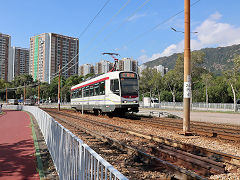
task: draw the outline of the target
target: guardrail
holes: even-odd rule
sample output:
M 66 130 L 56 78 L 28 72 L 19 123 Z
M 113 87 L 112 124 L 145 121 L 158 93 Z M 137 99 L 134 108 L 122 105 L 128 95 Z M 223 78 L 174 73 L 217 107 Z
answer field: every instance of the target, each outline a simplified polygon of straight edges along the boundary
M 27 111 L 33 114 L 38 123 L 44 137 L 45 141 L 47 145 L 60 179 L 66 180 L 85 179 L 113 179 L 126 180 L 128 179 L 124 176 L 117 170 L 81 140 L 67 129 L 65 128 L 51 117 L 51 116 L 42 110 L 37 107 L 31 106 L 24 106 L 8 105 L 3 107 L 4 109 L 21 110 Z
M 198 110 L 215 111 L 234 111 L 234 104 L 232 103 L 192 103 L 191 105 L 191 109 L 194 110 Z M 171 109 L 182 110 L 183 108 L 183 102 L 178 102 L 172 103 L 174 102 L 167 102 L 155 103 L 151 104 L 151 106 L 147 105 L 149 106 L 144 105 L 143 102 L 140 102 L 140 107 L 149 108 L 156 108 L 167 109 Z M 240 110 L 240 106 L 238 103 L 237 108 L 239 112 Z

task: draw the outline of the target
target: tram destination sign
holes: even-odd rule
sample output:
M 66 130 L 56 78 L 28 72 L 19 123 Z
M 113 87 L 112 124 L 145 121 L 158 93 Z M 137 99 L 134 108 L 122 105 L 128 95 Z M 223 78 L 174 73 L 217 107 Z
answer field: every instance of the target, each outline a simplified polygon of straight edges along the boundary
M 137 75 L 135 73 L 129 72 L 127 73 L 120 73 L 120 78 L 137 78 Z

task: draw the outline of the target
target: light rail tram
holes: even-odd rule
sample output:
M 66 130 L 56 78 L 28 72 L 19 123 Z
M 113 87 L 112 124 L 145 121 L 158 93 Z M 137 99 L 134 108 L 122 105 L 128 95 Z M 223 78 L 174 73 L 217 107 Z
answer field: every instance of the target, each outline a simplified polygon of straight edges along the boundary
M 97 114 L 102 113 L 112 113 L 139 112 L 139 91 L 138 74 L 134 72 L 114 71 L 115 72 L 110 72 L 98 76 L 74 86 L 71 89 L 71 107 L 77 110 L 92 111 Z

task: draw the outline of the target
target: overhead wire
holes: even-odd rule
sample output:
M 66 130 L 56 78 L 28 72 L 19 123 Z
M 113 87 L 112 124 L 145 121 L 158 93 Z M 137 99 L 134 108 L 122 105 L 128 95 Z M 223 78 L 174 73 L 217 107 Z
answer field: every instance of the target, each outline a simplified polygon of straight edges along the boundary
M 118 14 L 128 5 L 131 0 L 129 0 L 117 11 L 118 12 L 114 14 L 110 19 L 110 20 L 103 25 L 100 31 L 99 30 L 91 40 L 92 41 L 96 39 L 102 31 L 104 31 L 109 25 Z M 76 63 L 69 68 L 65 70 L 63 70 L 65 71 L 61 73 L 63 73 L 70 69 L 78 63 L 77 61 Z M 51 79 L 51 80 L 58 76 L 57 74 L 60 72 L 58 71 L 59 72 L 55 73 Z M 63 67 L 66 67 L 74 58 L 68 63 L 66 63 L 68 64 Z M 89 43 L 87 47 L 88 48 L 91 44 Z M 60 69 L 60 70 L 61 71 L 63 68 Z M 79 53 L 76 55 L 77 56 Z
M 131 0 L 128 0 L 115 14 L 111 17 L 109 21 L 104 24 L 100 30 L 100 31 L 97 32 L 87 45 L 85 49 L 87 49 L 98 36 L 106 29 L 117 15 L 129 4 Z
M 126 43 L 125 45 L 120 48 L 118 49 L 120 49 L 129 44 L 133 42 L 142 37 L 148 33 L 152 32 L 153 31 L 159 27 L 160 25 L 164 24 L 180 14 L 184 12 L 184 10 L 182 10 L 173 15 L 167 18 L 158 24 L 154 26 L 150 29 L 142 33 Z M 197 3 L 201 1 L 202 0 L 198 0 L 196 1 L 189 6 L 191 7 L 197 4 Z
M 180 14 L 184 12 L 184 10 L 182 10 L 164 20 L 160 23 L 156 25 L 155 26 L 139 35 L 127 43 L 128 44 L 129 44 L 140 38 L 146 34 L 156 29 L 161 25 L 167 22 L 175 17 Z M 107 23 L 105 23 L 100 31 L 98 31 L 92 39 L 92 41 L 96 39 L 99 34 L 103 32 L 102 31 L 106 29 L 106 28 L 119 13 L 128 5 L 131 0 L 128 0 L 118 11 L 118 12 L 113 15 Z M 83 35 L 94 21 L 96 18 L 106 6 L 110 1 L 111 0 L 108 0 L 94 17 L 82 32 L 80 35 L 80 37 Z M 125 23 L 126 23 L 128 19 L 134 16 L 136 12 L 142 8 L 145 4 L 151 0 L 147 0 L 137 8 L 132 15 L 129 16 L 119 27 L 120 27 Z M 60 69 L 60 71 L 62 70 L 74 60 L 79 54 L 79 51 L 65 66 Z M 77 61 L 76 63 L 69 68 L 63 71 L 65 72 L 70 69 L 78 63 Z M 59 71 L 55 73 L 51 79 L 51 80 L 56 77 L 59 72 Z M 191 7 L 198 3 L 198 2 L 202 0 L 198 0 L 192 4 L 191 3 Z M 88 44 L 87 49 L 90 45 L 92 44 Z M 106 36 L 105 39 L 103 40 L 106 40 Z
M 39 85 L 39 83 L 33 83 L 35 84 L 31 84 L 23 86 L 13 87 L 8 87 L 10 88 L 7 87 L 3 89 L 0 89 L 0 91 L 6 91 L 6 89 L 9 90 L 15 90 L 26 87 L 31 87 Z
M 94 17 L 88 24 L 80 34 L 79 38 L 81 38 L 86 31 L 87 31 L 90 26 L 100 14 L 102 11 L 107 5 L 111 0 L 107 0 L 102 7 L 97 13 Z M 65 66 L 60 69 L 60 71 L 71 63 L 79 54 L 79 51 Z M 59 69 L 57 72 L 52 75 L 54 76 L 59 73 Z M 51 79 L 52 81 L 52 78 Z
M 108 2 L 107 0 L 103 6 L 95 16 L 86 27 L 81 33 L 79 37 L 80 38 L 87 30 L 97 17 L 106 6 L 110 1 L 111 0 L 108 0 Z
M 138 6 L 136 10 L 130 15 L 118 26 L 116 27 L 118 28 L 114 28 L 116 29 L 112 31 L 105 36 L 104 41 L 106 41 L 110 36 L 113 32 L 115 32 L 120 29 L 120 27 L 124 25 L 130 18 L 135 17 L 133 16 L 137 14 L 136 13 L 150 1 L 151 0 L 146 0 L 139 6 Z
M 169 21 L 180 14 L 184 12 L 184 9 L 167 18 L 158 24 L 154 26 L 150 29 L 142 33 L 136 37 L 126 43 L 126 44 L 119 48 L 115 48 L 119 50 L 123 48 L 127 45 L 133 42 L 142 37 L 148 33 L 150 33 L 150 32 L 155 30 L 155 29 L 159 28 L 159 26 Z M 131 15 L 127 18 L 126 18 L 124 22 L 117 27 L 120 27 L 125 23 L 126 23 L 128 19 L 135 15 L 135 13 L 145 5 L 146 5 L 146 3 L 150 0 L 147 0 L 142 4 L 134 11 L 133 15 Z M 195 1 L 195 2 L 191 4 L 191 8 L 192 7 L 197 4 L 197 3 L 202 0 L 199 0 Z M 104 37 L 104 42 L 107 43 L 107 41 L 106 40 L 111 36 L 109 35 Z M 109 33 L 109 34 L 113 34 L 111 33 L 113 32 Z M 116 28 L 118 29 L 120 28 Z

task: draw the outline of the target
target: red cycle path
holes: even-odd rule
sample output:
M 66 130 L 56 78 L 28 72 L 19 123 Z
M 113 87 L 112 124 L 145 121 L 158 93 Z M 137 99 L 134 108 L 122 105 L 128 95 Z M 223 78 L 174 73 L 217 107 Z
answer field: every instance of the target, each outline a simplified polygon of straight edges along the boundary
M 5 111 L 5 115 L 0 115 L 0 180 L 8 180 L 13 179 L 15 180 L 40 179 L 38 173 L 36 169 L 37 165 L 35 154 L 34 142 L 32 137 L 31 120 L 29 116 L 26 112 L 20 111 Z

